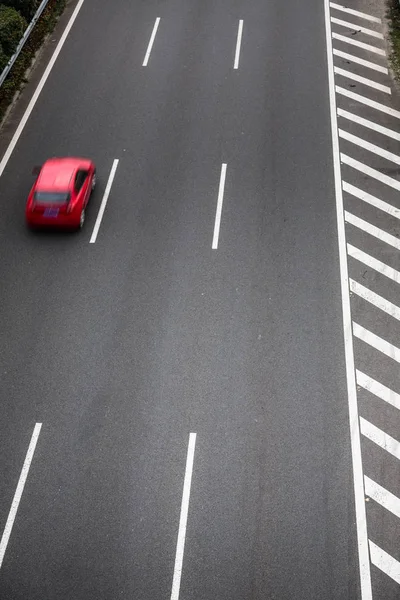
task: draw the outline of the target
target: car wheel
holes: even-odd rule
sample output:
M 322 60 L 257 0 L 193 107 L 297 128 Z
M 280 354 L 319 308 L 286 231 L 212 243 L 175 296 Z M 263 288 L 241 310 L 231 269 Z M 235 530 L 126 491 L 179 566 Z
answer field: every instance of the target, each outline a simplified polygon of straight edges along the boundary
M 83 226 L 85 221 L 85 209 L 82 209 L 80 216 L 79 227 L 81 230 Z
M 96 172 L 94 172 L 92 180 L 91 188 L 92 190 L 93 191 L 96 185 Z

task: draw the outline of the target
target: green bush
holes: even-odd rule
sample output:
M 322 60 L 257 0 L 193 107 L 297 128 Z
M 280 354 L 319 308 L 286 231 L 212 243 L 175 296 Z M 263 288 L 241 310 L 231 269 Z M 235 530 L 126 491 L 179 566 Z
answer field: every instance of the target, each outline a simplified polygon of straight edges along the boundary
M 391 49 L 390 59 L 392 67 L 395 73 L 396 78 L 400 81 L 400 8 L 398 0 L 390 0 L 388 4 L 388 11 L 387 15 L 389 22 L 389 28 L 392 48 Z
M 4 53 L 10 57 L 14 52 L 27 27 L 27 21 L 13 8 L 0 5 L 0 43 Z
M 29 67 L 35 54 L 41 46 L 46 36 L 53 31 L 58 18 L 65 8 L 66 0 L 49 0 L 47 5 L 40 18 L 31 33 L 22 51 L 12 68 L 10 73 L 0 88 L 0 122 L 3 117 L 15 94 L 23 86 L 26 71 Z
M 31 20 L 40 4 L 40 0 L 2 0 L 0 3 L 6 6 L 11 7 L 17 10 L 24 17 L 29 21 Z
M 0 71 L 1 73 L 7 64 L 9 59 L 9 58 L 5 53 L 3 49 L 1 43 L 0 46 Z

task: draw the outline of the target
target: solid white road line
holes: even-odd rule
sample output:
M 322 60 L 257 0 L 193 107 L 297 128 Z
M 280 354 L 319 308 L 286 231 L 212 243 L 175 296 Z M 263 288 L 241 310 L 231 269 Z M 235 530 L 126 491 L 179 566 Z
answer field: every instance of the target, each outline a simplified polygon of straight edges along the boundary
M 353 185 L 343 181 L 343 191 L 344 191 L 386 213 L 395 218 L 400 219 L 400 211 L 399 209 L 360 189 Z
M 142 66 L 147 66 L 150 55 L 154 41 L 160 21 L 160 17 L 157 17 L 155 21 L 150 39 L 148 46 Z
M 393 153 L 382 148 L 346 131 L 339 129 L 339 134 L 341 138 L 346 140 L 364 149 L 396 164 L 400 165 L 400 156 Z
M 342 162 L 355 169 L 369 176 L 374 178 L 382 183 L 400 191 L 400 183 L 399 181 L 384 174 L 379 171 L 368 166 L 342 153 L 341 153 L 340 157 Z
M 369 540 L 371 559 L 372 564 L 378 568 L 392 579 L 397 583 L 400 584 L 400 563 L 394 558 L 385 551 L 383 550 L 370 540 Z
M 216 213 L 212 245 L 212 249 L 217 249 L 218 247 L 219 234 L 221 218 L 223 201 L 224 190 L 226 175 L 227 164 L 223 162 L 221 169 L 219 189 L 218 196 Z
M 377 64 L 363 59 L 357 56 L 341 51 L 342 50 L 333 49 L 333 54 L 348 61 L 359 64 L 366 67 L 379 72 L 383 73 L 387 75 L 389 73 L 387 68 L 383 66 Z
M 361 340 L 382 353 L 399 363 L 400 363 L 400 349 L 395 346 L 387 341 L 368 330 L 357 323 L 353 322 L 353 332 L 354 336 Z
M 346 89 L 340 86 L 336 86 L 336 92 L 341 95 L 353 100 L 357 101 L 365 105 L 380 111 L 396 118 L 400 118 L 400 112 L 385 105 L 372 100 L 369 98 Z
M 356 371 L 357 385 L 358 385 L 371 393 L 392 406 L 400 411 L 400 395 L 395 392 L 369 376 L 358 370 Z
M 108 180 L 102 200 L 97 217 L 91 238 L 90 239 L 90 243 L 95 243 L 97 238 L 98 233 L 106 206 L 111 189 L 112 185 L 119 162 L 119 159 L 114 159 L 109 176 Z
M 396 140 L 396 141 L 400 141 L 400 133 L 391 129 L 385 127 L 369 120 L 354 114 L 348 111 L 338 108 L 337 111 L 338 116 L 349 120 L 367 128 L 377 132 L 381 134 Z
M 83 4 L 84 0 L 79 0 L 79 1 L 63 33 L 38 85 L 31 99 L 6 151 L 0 163 L 0 178 L 20 137 L 37 101 L 42 90 L 60 53 L 68 35 L 76 19 Z
M 359 41 L 352 38 L 335 33 L 333 33 L 332 38 L 350 45 L 358 47 L 362 49 L 382 56 L 386 56 L 386 52 L 380 48 Z
M 379 428 L 362 417 L 360 417 L 360 430 L 363 436 L 364 436 L 386 451 L 392 455 L 396 458 L 400 460 L 400 446 L 399 442 L 383 431 Z
M 373 30 L 360 26 L 356 24 L 333 17 L 331 17 L 331 22 L 338 25 L 351 29 L 379 39 L 383 39 L 383 35 Z
M 396 517 L 400 518 L 400 499 L 396 496 L 384 488 L 374 481 L 369 478 L 370 477 L 364 476 L 365 484 L 365 491 L 366 495 L 382 506 L 387 510 L 394 514 Z
M 375 270 L 385 276 L 400 284 L 400 271 L 397 270 L 374 258 L 361 250 L 360 250 L 349 244 L 347 244 L 348 254 L 357 260 L 361 262 L 367 266 Z
M 391 94 L 391 90 L 390 87 L 383 85 L 372 80 L 358 75 L 350 71 L 343 69 L 339 67 L 335 67 L 334 70 L 335 74 L 345 77 L 349 79 L 370 87 L 382 92 L 389 94 Z
M 36 423 L 33 432 L 24 463 L 21 472 L 8 517 L 0 543 L 0 568 L 1 568 L 16 516 L 22 495 L 29 471 L 42 425 L 42 423 Z
M 370 21 L 370 22 L 381 23 L 381 19 L 370 15 L 338 4 L 333 2 L 330 2 L 330 7 L 335 9 L 358 17 L 363 18 Z
M 235 52 L 234 65 L 234 69 L 238 69 L 241 45 L 242 36 L 243 28 L 243 20 L 239 20 L 236 48 Z
M 350 286 L 350 290 L 357 295 L 377 308 L 383 311 L 394 318 L 400 321 L 400 308 L 384 298 L 378 294 L 370 290 L 361 284 L 351 279 L 349 280 Z
M 178 600 L 179 598 L 185 541 L 190 495 L 191 484 L 196 440 L 196 433 L 190 433 L 187 456 L 185 473 L 181 509 L 179 526 L 175 562 L 172 588 L 170 600 Z
M 372 592 L 367 530 L 365 499 L 358 411 L 353 344 L 350 298 L 348 284 L 348 273 L 344 216 L 339 145 L 337 121 L 332 39 L 330 16 L 329 0 L 324 0 L 327 55 L 332 143 L 335 190 L 337 221 L 342 310 L 347 390 L 352 458 L 354 490 L 360 581 L 361 600 L 372 600 Z
M 346 222 L 354 226 L 380 240 L 390 245 L 400 251 L 400 240 L 396 237 L 392 235 L 387 233 L 379 228 L 345 210 L 345 218 Z

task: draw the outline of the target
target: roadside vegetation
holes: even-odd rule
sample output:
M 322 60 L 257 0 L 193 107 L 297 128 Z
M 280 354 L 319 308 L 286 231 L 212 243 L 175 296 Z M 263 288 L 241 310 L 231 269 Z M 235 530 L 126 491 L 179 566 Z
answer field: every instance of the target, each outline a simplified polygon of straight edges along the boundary
M 390 38 L 392 49 L 391 48 L 390 60 L 393 70 L 398 81 L 400 81 L 400 5 L 399 0 L 388 0 L 388 13 L 387 13 L 389 25 Z
M 26 82 L 25 77 L 27 71 L 31 64 L 36 53 L 40 48 L 47 35 L 51 33 L 54 28 L 58 18 L 65 8 L 66 0 L 50 0 L 40 18 L 33 29 L 23 49 L 5 81 L 0 88 L 0 123 L 3 118 L 16 93 L 21 89 Z M 14 53 L 29 23 L 32 19 L 42 0 L 0 0 L 0 74 Z

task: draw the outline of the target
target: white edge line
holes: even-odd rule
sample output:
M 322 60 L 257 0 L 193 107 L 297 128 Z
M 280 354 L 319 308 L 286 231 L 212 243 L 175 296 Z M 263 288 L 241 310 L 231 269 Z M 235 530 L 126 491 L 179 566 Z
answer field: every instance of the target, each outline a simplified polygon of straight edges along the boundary
M 10 510 L 2 537 L 0 543 L 0 568 L 1 568 L 9 540 L 18 509 L 33 457 L 41 429 L 43 423 L 36 423 L 33 431 L 27 453 L 21 472 Z
M 14 134 L 0 163 L 0 177 L 1 177 L 6 166 L 17 143 L 32 112 L 42 90 L 59 55 L 69 33 L 74 23 L 83 4 L 84 0 L 79 0 L 79 1 L 63 33 L 39 83 Z
M 179 525 L 173 578 L 171 595 L 170 600 L 178 600 L 179 598 L 185 541 L 190 495 L 191 484 L 196 440 L 196 433 L 190 433 L 187 455 L 184 481 Z
M 114 159 L 109 176 L 106 187 L 99 210 L 93 231 L 92 235 L 90 239 L 90 243 L 95 243 L 97 238 L 98 233 L 106 206 L 111 189 L 112 185 L 119 162 L 119 159 Z
M 354 491 L 360 578 L 361 592 L 361 600 L 372 600 L 372 592 L 365 504 L 363 472 L 356 387 L 351 315 L 346 246 L 345 228 L 341 173 L 339 143 L 337 121 L 332 40 L 330 17 L 329 0 L 324 0 L 329 90 L 333 160 L 337 218 L 339 259 L 342 303 L 344 343 L 350 428 Z
M 212 245 L 212 249 L 217 249 L 218 247 L 219 234 L 221 218 L 223 201 L 225 182 L 226 176 L 227 164 L 223 162 L 221 169 L 220 181 L 219 186 L 217 205 L 215 221 L 213 237 Z
M 154 41 L 160 21 L 160 17 L 157 17 L 155 21 L 150 39 L 148 46 L 142 66 L 147 66 L 150 55 Z
M 236 47 L 235 54 L 234 65 L 234 69 L 238 69 L 239 63 L 240 52 L 242 36 L 243 26 L 243 19 L 239 20 L 238 30 Z

